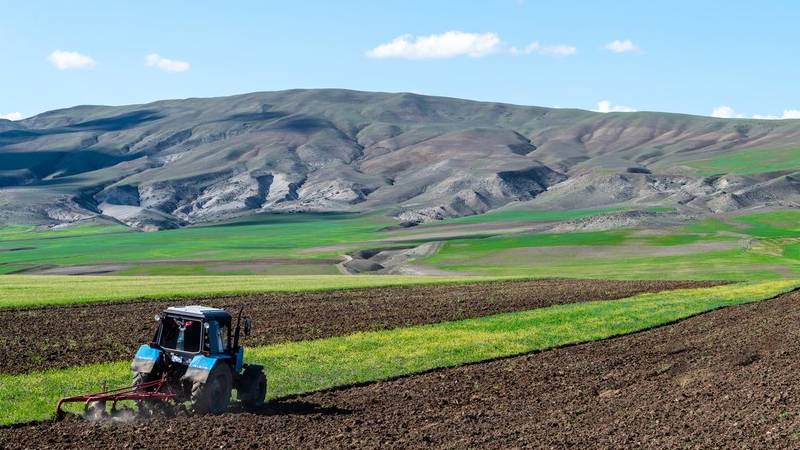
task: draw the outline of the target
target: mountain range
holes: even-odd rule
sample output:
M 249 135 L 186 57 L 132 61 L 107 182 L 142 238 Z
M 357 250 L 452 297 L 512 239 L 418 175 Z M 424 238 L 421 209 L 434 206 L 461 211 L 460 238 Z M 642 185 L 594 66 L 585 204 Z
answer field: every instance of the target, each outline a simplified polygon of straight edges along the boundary
M 522 204 L 531 208 L 570 209 L 621 205 L 670 207 L 679 212 L 697 215 L 766 207 L 796 207 L 800 198 L 800 120 L 725 119 L 656 112 L 607 113 L 484 102 L 402 93 L 377 93 L 332 89 L 314 89 L 254 93 L 227 97 L 168 100 L 130 106 L 79 106 L 47 112 L 19 121 L 0 120 L 0 223 L 58 225 L 101 217 L 144 230 L 172 228 L 267 212 L 327 211 L 379 211 L 409 225 L 451 217 L 471 215 Z

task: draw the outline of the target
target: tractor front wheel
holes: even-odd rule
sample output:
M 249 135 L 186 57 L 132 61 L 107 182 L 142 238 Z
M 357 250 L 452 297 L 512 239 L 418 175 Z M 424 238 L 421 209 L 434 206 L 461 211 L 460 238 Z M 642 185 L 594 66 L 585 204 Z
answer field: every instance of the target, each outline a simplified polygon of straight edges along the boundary
M 195 413 L 202 414 L 219 414 L 225 412 L 229 405 L 232 388 L 232 374 L 230 368 L 223 364 L 218 364 L 212 370 L 205 382 L 193 382 L 191 392 L 191 402 Z

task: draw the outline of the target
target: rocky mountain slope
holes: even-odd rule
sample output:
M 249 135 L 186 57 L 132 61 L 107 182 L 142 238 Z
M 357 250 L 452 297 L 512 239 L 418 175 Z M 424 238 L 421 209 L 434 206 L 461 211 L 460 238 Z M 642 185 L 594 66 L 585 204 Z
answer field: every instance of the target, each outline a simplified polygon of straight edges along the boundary
M 602 114 L 578 110 L 531 107 L 408 94 L 374 93 L 326 89 L 255 93 L 221 98 L 170 100 L 131 106 L 82 106 L 48 112 L 17 122 L 0 120 L 0 223 L 60 224 L 104 215 L 139 229 L 162 229 L 269 211 L 379 210 L 410 223 L 486 212 L 515 202 L 529 202 L 532 206 L 562 209 L 624 204 L 673 206 L 694 213 L 727 211 L 758 206 L 795 206 L 800 203 L 800 175 L 797 166 L 747 175 L 702 173 L 695 163 L 732 155 L 743 149 L 800 149 L 800 121 L 733 120 L 650 112 Z

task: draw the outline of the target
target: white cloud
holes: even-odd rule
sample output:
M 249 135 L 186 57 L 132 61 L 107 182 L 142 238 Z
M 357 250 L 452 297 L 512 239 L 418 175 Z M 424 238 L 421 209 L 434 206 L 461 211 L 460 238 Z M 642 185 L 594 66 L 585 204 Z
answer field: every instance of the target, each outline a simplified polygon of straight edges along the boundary
M 477 58 L 493 53 L 499 50 L 501 43 L 498 34 L 490 32 L 486 33 L 469 33 L 458 31 L 449 31 L 444 33 L 425 36 L 402 35 L 387 43 L 382 44 L 368 51 L 366 55 L 371 58 L 431 59 L 440 58 L 448 58 L 464 55 Z
M 736 112 L 732 107 L 723 105 L 724 106 L 719 106 L 713 109 L 711 113 L 711 117 L 720 118 L 744 118 L 744 115 Z
M 800 109 L 786 109 L 788 110 L 784 110 L 782 118 L 785 119 L 800 119 Z
M 625 53 L 638 52 L 640 49 L 630 40 L 615 40 L 605 45 L 605 49 L 615 53 Z
M 785 109 L 782 115 L 769 115 L 755 114 L 749 117 L 754 119 L 771 120 L 800 119 L 800 109 Z M 711 116 L 717 118 L 748 118 L 747 115 L 735 111 L 732 107 L 726 106 L 719 106 L 712 110 Z
M 603 113 L 616 112 L 633 112 L 638 111 L 632 107 L 621 105 L 613 105 L 607 100 L 602 100 L 598 102 L 597 107 L 594 111 Z
M 190 65 L 187 61 L 174 60 L 163 57 L 154 53 L 146 56 L 145 61 L 146 66 L 151 67 L 156 67 L 161 70 L 168 72 L 184 72 L 190 69 Z
M 526 54 L 525 55 L 534 53 L 547 56 L 564 57 L 573 55 L 577 53 L 577 48 L 573 46 L 562 44 L 544 46 L 537 41 L 530 44 L 521 50 L 514 47 L 510 47 L 510 53 L 515 54 L 513 55 Z
M 20 112 L 9 112 L 11 113 L 0 114 L 0 119 L 4 119 L 14 121 L 20 120 L 24 117 L 22 113 Z
M 48 59 L 57 69 L 62 70 L 76 69 L 93 67 L 96 63 L 91 57 L 77 52 L 57 50 L 48 55 Z
M 773 120 L 799 119 L 800 119 L 800 110 L 796 109 L 785 109 L 782 115 L 778 116 L 779 115 L 765 115 L 755 114 L 751 117 L 754 119 Z

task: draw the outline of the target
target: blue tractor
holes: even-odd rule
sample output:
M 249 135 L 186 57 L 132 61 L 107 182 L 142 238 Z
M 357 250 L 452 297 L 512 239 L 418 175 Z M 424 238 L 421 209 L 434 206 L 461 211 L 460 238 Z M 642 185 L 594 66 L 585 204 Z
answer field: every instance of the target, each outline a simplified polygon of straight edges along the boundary
M 140 346 L 132 362 L 133 382 L 130 387 L 62 399 L 57 406 L 57 417 L 63 417 L 62 404 L 70 402 L 83 402 L 87 412 L 94 414 L 106 414 L 106 402 L 112 402 L 111 413 L 116 412 L 116 402 L 123 400 L 134 400 L 140 413 L 148 414 L 163 409 L 166 405 L 191 403 L 192 412 L 200 414 L 217 414 L 227 410 L 234 388 L 237 398 L 245 408 L 259 408 L 265 400 L 267 380 L 262 366 L 243 363 L 243 348 L 240 344 L 240 334 L 249 335 L 251 330 L 251 321 L 245 317 L 243 321 L 241 309 L 234 328 L 231 315 L 223 309 L 194 305 L 182 307 L 171 307 L 156 315 L 157 326 L 152 342 Z

